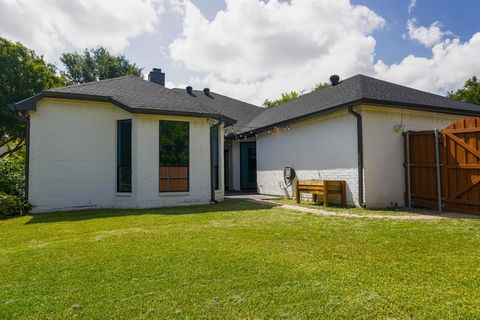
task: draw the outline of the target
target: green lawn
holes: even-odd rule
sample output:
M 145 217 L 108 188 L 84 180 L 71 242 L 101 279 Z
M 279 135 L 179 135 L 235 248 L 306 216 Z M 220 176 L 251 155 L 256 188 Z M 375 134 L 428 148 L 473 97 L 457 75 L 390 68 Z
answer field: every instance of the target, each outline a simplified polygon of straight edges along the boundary
M 197 319 L 202 318 L 228 319 L 239 318 L 248 319 L 285 318 L 290 319 L 335 318 L 392 319 L 431 318 L 472 319 L 480 317 L 480 220 L 401 221 L 324 217 L 241 201 L 228 201 L 218 205 L 144 210 L 109 210 L 37 215 L 0 221 L 0 319 L 21 318 L 49 319 L 80 318 L 150 319 L 155 318 Z

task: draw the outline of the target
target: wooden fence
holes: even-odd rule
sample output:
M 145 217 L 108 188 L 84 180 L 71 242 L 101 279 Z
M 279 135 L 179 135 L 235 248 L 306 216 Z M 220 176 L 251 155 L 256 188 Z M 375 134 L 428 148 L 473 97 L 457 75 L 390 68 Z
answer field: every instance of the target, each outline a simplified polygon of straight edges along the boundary
M 405 204 L 412 206 L 456 212 L 480 213 L 480 118 L 470 118 L 461 120 L 440 131 L 428 131 L 408 132 L 404 134 L 405 158 Z

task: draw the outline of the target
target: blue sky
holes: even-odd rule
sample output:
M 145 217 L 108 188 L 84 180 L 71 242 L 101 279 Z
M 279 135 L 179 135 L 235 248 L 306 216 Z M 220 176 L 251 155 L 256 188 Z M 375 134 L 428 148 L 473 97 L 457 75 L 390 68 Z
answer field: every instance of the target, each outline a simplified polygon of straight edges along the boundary
M 89 0 L 81 1 L 47 0 L 0 0 L 0 35 L 25 44 L 61 67 L 58 59 L 62 52 L 79 51 L 87 47 L 104 46 L 113 52 L 125 55 L 144 69 L 146 74 L 153 67 L 161 67 L 167 73 L 167 85 L 171 87 L 192 85 L 196 88 L 209 87 L 215 91 L 258 104 L 267 98 L 272 99 L 289 90 L 308 90 L 317 83 L 327 81 L 330 75 L 335 73 L 345 78 L 361 73 L 428 91 L 443 94 L 462 85 L 467 78 L 480 74 L 480 0 L 290 0 Z
M 410 15 L 408 13 L 408 7 L 409 1 L 403 0 L 353 0 L 352 3 L 366 6 L 373 10 L 385 18 L 386 24 L 384 28 L 375 32 L 374 34 L 377 41 L 377 57 L 381 58 L 387 63 L 400 62 L 407 54 L 430 57 L 432 52 L 417 42 L 401 38 L 406 31 L 405 26 L 408 19 L 413 17 L 422 25 L 429 25 L 436 21 L 441 22 L 445 29 L 449 30 L 459 37 L 463 41 L 470 39 L 474 33 L 480 31 L 480 1 L 476 0 L 461 0 L 457 1 L 447 0 L 418 0 Z

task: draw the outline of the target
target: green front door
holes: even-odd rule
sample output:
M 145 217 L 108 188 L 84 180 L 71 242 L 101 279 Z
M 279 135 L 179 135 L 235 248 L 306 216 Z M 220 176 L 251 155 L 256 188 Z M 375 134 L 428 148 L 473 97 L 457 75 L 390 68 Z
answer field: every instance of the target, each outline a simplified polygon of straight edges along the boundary
M 257 190 L 256 161 L 256 142 L 244 142 L 240 144 L 241 150 L 240 154 L 241 160 L 241 190 Z

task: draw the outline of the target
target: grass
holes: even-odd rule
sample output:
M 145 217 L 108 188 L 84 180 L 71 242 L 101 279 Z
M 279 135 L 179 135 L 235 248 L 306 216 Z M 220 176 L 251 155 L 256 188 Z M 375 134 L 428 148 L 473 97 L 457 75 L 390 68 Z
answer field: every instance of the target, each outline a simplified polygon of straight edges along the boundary
M 415 208 L 414 209 L 402 208 L 402 207 L 387 209 L 364 209 L 360 207 L 350 207 L 346 208 L 338 206 L 332 204 L 328 207 L 324 207 L 322 203 L 315 202 L 311 201 L 302 201 L 298 205 L 295 200 L 291 199 L 281 198 L 283 199 L 277 199 L 269 200 L 281 204 L 286 204 L 295 205 L 303 207 L 323 210 L 333 212 L 346 212 L 359 215 L 403 215 L 403 216 L 407 215 L 424 214 L 430 215 L 434 215 L 437 213 L 434 211 Z
M 241 201 L 228 201 L 217 205 L 143 210 L 102 210 L 68 213 L 45 214 L 0 221 L 0 319 L 61 319 L 65 318 L 96 319 L 112 318 L 119 319 L 202 319 L 265 319 L 269 318 L 292 319 L 332 318 L 385 319 L 480 318 L 480 220 L 399 221 L 324 217 Z

